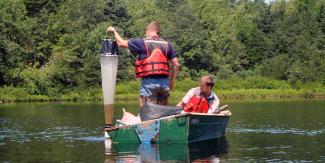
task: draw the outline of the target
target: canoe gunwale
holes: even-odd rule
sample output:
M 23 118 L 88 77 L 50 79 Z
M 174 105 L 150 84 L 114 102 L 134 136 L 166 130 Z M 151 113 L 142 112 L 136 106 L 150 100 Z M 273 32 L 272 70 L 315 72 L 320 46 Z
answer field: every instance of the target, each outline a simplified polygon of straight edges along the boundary
M 141 124 L 149 123 L 159 120 L 163 120 L 173 118 L 178 118 L 186 116 L 193 116 L 191 115 L 200 116 L 207 116 L 224 117 L 228 117 L 232 115 L 231 112 L 227 115 L 215 114 L 198 113 L 190 112 L 185 112 L 187 113 L 183 113 L 175 115 L 168 116 L 156 119 L 149 120 L 134 124 L 121 126 L 119 127 L 115 127 L 110 129 L 106 129 L 104 130 L 109 132 L 120 129 L 132 127 L 136 125 Z

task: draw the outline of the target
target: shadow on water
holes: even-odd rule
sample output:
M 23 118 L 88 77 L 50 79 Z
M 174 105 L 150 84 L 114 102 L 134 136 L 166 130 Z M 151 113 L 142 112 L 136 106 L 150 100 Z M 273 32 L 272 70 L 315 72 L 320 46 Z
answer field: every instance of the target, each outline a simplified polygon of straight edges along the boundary
M 112 144 L 110 139 L 105 140 L 105 162 L 150 162 L 169 161 L 192 162 L 213 161 L 228 160 L 228 152 L 229 146 L 227 141 L 225 137 L 221 138 L 215 139 L 199 142 L 187 144 L 131 144 Z

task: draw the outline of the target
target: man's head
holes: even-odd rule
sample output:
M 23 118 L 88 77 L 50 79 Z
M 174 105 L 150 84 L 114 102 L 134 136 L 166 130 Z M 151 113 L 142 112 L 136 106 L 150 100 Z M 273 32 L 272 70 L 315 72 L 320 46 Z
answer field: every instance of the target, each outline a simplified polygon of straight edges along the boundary
M 154 21 L 152 22 L 147 26 L 146 35 L 148 37 L 156 36 L 160 36 L 160 26 L 158 22 Z
M 214 85 L 214 82 L 213 77 L 208 75 L 209 76 L 205 76 L 201 77 L 200 82 L 200 87 L 201 93 L 207 96 L 208 96 L 212 93 L 211 92 Z

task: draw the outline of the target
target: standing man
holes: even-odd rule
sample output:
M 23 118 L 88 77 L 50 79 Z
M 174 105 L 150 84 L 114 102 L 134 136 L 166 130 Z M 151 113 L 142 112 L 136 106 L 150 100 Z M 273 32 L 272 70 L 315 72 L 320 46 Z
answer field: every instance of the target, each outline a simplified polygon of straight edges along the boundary
M 169 91 L 173 91 L 174 86 L 174 82 L 179 71 L 180 66 L 176 54 L 173 49 L 170 43 L 160 38 L 160 26 L 158 22 L 152 22 L 147 26 L 146 33 L 146 38 L 142 39 L 136 39 L 124 40 L 119 34 L 114 27 L 111 26 L 107 28 L 107 32 L 113 32 L 117 43 L 119 47 L 126 48 L 130 50 L 132 54 L 137 54 L 138 58 L 135 64 L 135 70 L 137 78 L 142 78 L 141 82 L 140 95 L 140 107 L 142 107 L 146 102 L 150 102 L 163 105 L 167 105 L 168 103 Z M 171 62 L 172 68 L 168 67 Z M 169 73 L 171 68 L 171 74 Z

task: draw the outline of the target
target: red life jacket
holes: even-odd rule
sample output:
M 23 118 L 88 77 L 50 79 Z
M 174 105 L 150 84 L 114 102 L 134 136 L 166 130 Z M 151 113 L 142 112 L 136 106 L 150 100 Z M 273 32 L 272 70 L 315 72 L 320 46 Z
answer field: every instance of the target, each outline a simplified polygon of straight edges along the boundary
M 143 60 L 137 60 L 135 63 L 135 70 L 136 76 L 137 78 L 144 77 L 151 75 L 165 75 L 168 77 L 170 72 L 169 71 L 169 65 L 167 56 L 168 44 L 167 42 L 161 39 L 157 39 L 157 40 L 149 38 L 150 39 L 144 39 L 144 43 L 147 51 L 147 57 Z
M 209 104 L 206 98 L 199 96 L 194 96 L 184 105 L 186 106 L 182 109 L 186 112 L 192 112 L 203 113 L 207 113 L 209 109 Z

